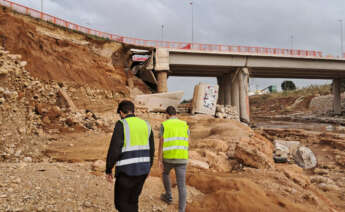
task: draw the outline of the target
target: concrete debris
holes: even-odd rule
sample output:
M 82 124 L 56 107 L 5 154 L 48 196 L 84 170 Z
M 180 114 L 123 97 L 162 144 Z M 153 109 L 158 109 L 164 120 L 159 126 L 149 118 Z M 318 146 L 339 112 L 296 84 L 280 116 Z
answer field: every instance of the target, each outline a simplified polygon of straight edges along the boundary
M 99 160 L 95 161 L 92 165 L 92 170 L 95 171 L 104 172 L 106 167 L 106 163 L 105 162 L 101 160 Z
M 294 155 L 295 162 L 301 167 L 305 169 L 309 169 L 314 168 L 317 164 L 317 160 L 314 154 L 309 148 L 302 146 L 300 147 L 299 147 L 296 153 L 296 155 Z
M 238 109 L 234 106 L 229 105 L 227 106 L 221 105 L 217 105 L 216 108 L 216 117 L 218 118 L 227 119 L 240 120 L 238 112 Z
M 218 85 L 211 85 L 203 83 L 199 83 L 199 84 L 195 86 L 194 91 L 192 105 L 192 114 L 198 113 L 203 114 L 215 115 L 216 111 L 216 107 L 218 98 Z
M 333 110 L 333 104 L 334 96 L 332 95 L 324 95 L 326 96 L 322 96 L 314 97 L 311 101 L 309 105 L 309 109 L 314 113 L 312 114 L 327 114 L 332 112 Z M 344 108 L 345 108 L 345 93 L 341 94 L 341 107 Z
M 276 163 L 284 163 L 288 161 L 289 153 L 289 148 L 286 146 L 279 143 L 275 143 L 274 153 L 274 157 L 273 158 Z
M 141 107 L 145 107 L 147 108 L 149 112 L 164 112 L 168 106 L 173 106 L 176 108 L 181 101 L 182 97 L 183 97 L 184 93 L 183 91 L 177 91 L 175 92 L 159 93 L 155 94 L 139 95 L 135 97 L 135 103 Z
M 75 105 L 72 100 L 64 90 L 60 89 L 58 91 L 58 97 L 62 98 L 61 99 L 60 101 L 66 104 L 66 106 L 72 111 L 70 112 L 75 112 L 77 111 L 77 107 Z
M 296 154 L 297 150 L 300 145 L 300 142 L 298 141 L 289 141 L 279 140 L 275 140 L 274 143 L 275 148 L 274 149 L 274 158 L 275 162 L 280 163 L 288 162 L 292 162 L 294 161 L 294 157 Z
M 209 164 L 205 162 L 197 160 L 190 159 L 188 162 L 189 162 L 189 166 L 201 169 L 208 170 L 209 168 Z
M 243 143 L 239 143 L 236 147 L 234 157 L 242 161 L 244 165 L 255 168 L 267 168 L 265 169 L 273 168 L 274 166 L 272 159 L 273 158 L 270 158 L 265 154 L 254 147 L 250 145 Z

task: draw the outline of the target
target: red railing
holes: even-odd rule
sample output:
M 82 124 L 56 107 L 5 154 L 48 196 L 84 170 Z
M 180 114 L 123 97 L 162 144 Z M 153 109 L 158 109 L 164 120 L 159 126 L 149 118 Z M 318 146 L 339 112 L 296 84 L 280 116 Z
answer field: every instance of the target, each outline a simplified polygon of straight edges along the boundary
M 139 39 L 127 37 L 103 32 L 86 27 L 75 24 L 39 11 L 7 0 L 0 0 L 0 5 L 11 8 L 13 10 L 23 14 L 29 15 L 36 18 L 73 30 L 88 34 L 110 39 L 128 44 L 131 44 L 148 47 L 154 47 L 178 49 L 187 49 L 203 51 L 228 52 L 235 53 L 244 53 L 262 55 L 277 55 L 297 57 L 323 57 L 322 53 L 321 51 L 303 50 L 259 47 L 239 46 L 226 45 L 208 44 L 181 42 L 160 41 Z

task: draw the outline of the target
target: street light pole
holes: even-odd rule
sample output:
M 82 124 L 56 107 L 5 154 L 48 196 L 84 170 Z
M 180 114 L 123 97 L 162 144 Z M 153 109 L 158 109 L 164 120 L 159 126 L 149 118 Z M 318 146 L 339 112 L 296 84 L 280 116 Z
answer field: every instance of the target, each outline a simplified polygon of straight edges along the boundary
M 190 2 L 190 3 L 192 11 L 192 46 L 194 42 L 194 14 L 193 1 Z
M 41 0 L 41 12 L 43 12 L 43 0 Z
M 341 50 L 340 54 L 340 57 L 343 57 L 344 52 L 343 47 L 343 20 L 341 19 L 339 20 L 338 20 L 340 24 L 340 52 Z
M 293 49 L 294 47 L 294 36 L 292 35 L 290 36 L 291 44 L 290 48 Z
M 164 29 L 164 25 L 161 25 L 161 41 L 163 41 Z

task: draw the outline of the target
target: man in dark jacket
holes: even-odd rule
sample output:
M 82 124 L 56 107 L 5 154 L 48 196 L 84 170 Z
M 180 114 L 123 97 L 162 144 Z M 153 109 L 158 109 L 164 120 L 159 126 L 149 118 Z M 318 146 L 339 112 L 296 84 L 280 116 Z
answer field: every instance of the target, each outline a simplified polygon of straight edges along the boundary
M 116 123 L 108 152 L 106 166 L 106 178 L 109 182 L 113 182 L 112 170 L 115 164 L 116 168 L 115 173 L 116 183 L 115 181 L 114 198 L 115 208 L 121 212 L 138 212 L 138 200 L 145 181 L 153 164 L 154 152 L 154 136 L 150 126 L 146 121 L 134 116 L 134 104 L 129 101 L 123 101 L 119 104 L 117 112 L 120 114 L 121 119 Z

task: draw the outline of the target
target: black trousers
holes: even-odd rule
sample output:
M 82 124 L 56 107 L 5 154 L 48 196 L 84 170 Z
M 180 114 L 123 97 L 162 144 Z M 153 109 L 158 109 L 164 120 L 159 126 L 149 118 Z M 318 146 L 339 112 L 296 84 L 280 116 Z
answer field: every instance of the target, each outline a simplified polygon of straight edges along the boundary
M 142 190 L 145 181 L 148 175 L 134 176 L 129 176 L 123 173 L 118 174 L 116 177 L 114 193 L 114 198 L 115 208 L 120 212 L 138 212 L 138 200 Z

